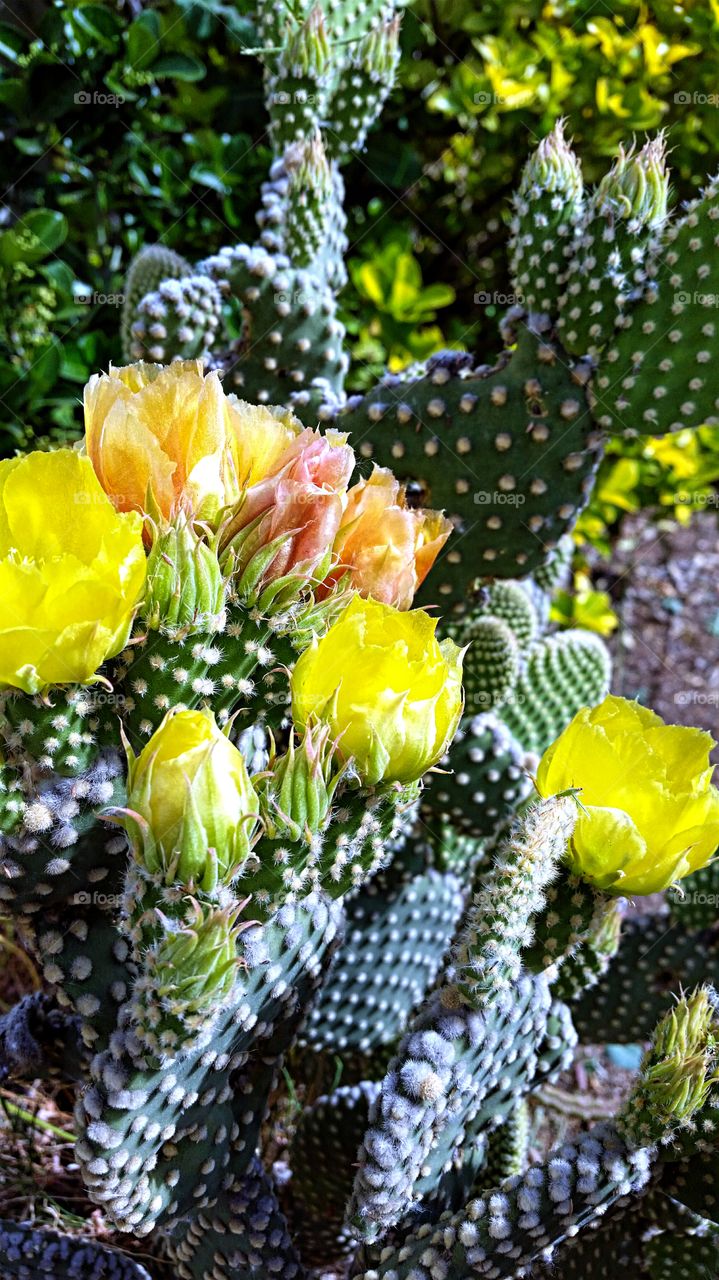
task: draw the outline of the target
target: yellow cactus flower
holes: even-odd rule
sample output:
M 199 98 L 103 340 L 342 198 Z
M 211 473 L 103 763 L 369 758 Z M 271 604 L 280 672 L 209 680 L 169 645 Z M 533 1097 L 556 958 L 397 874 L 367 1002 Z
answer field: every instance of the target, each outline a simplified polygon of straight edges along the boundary
M 210 710 L 180 710 L 170 711 L 137 758 L 129 754 L 128 783 L 128 810 L 121 811 L 135 851 L 149 872 L 186 884 L 192 882 L 207 890 L 230 877 L 247 856 L 259 806 L 243 756 L 216 723 Z
M 237 501 L 243 488 L 258 481 L 273 470 L 301 427 L 287 410 L 250 405 L 225 395 L 216 372 L 204 374 L 202 360 L 176 361 L 166 367 L 140 362 L 91 377 L 84 391 L 86 449 L 102 485 L 119 510 L 156 511 L 168 519 L 180 514 L 213 522 L 222 510 Z
M 127 642 L 134 610 L 145 583 L 146 565 L 140 516 L 118 514 L 99 484 L 89 461 L 70 449 L 50 453 L 34 452 L 24 457 L 0 461 L 0 598 L 3 604 L 0 628 L 0 684 L 35 694 L 50 685 L 90 682 L 104 660 L 120 651 Z
M 537 774 L 537 787 L 543 798 L 576 787 L 579 810 L 569 853 L 570 868 L 578 875 L 609 894 L 633 896 L 657 892 L 706 865 L 719 846 L 719 792 L 711 783 L 713 770 L 708 757 L 715 744 L 710 734 L 698 729 L 665 724 L 657 714 L 621 697 L 609 696 L 595 708 L 583 708 L 543 756 Z
M 361 778 L 368 784 L 416 781 L 442 756 L 456 729 L 463 705 L 461 680 L 463 652 L 450 639 L 439 643 L 435 635 L 437 621 L 421 610 L 404 612 L 378 602 L 354 597 L 327 633 L 300 656 L 291 678 L 293 720 L 302 729 L 314 717 L 329 725 L 339 741 L 339 750 L 346 759 L 352 759 Z

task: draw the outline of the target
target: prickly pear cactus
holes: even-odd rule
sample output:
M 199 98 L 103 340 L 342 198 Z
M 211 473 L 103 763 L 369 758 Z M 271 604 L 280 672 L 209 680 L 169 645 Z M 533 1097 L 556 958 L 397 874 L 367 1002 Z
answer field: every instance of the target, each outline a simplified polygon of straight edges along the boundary
M 224 246 L 196 265 L 154 246 L 130 266 L 122 331 L 125 365 L 93 377 L 85 390 L 85 447 L 0 461 L 0 568 L 9 621 L 0 621 L 0 900 L 47 986 L 0 1017 L 0 1081 L 59 1080 L 77 1086 L 75 1163 L 103 1224 L 160 1248 L 182 1280 L 342 1274 L 369 1280 L 617 1275 L 715 1274 L 717 1241 L 717 921 L 714 853 L 719 843 L 719 796 L 711 784 L 709 735 L 674 726 L 610 693 L 611 663 L 601 639 L 550 625 L 550 597 L 569 569 L 572 527 L 590 494 L 607 431 L 661 431 L 717 420 L 716 333 L 701 297 L 719 291 L 717 182 L 686 211 L 671 214 L 663 139 L 621 153 L 594 193 L 585 191 L 579 164 L 558 125 L 529 160 L 516 198 L 509 251 L 518 304 L 502 321 L 496 353 L 444 352 L 349 399 L 337 293 L 346 279 L 342 163 L 362 146 L 394 82 L 400 21 L 394 0 L 310 4 L 261 4 L 257 18 L 274 160 L 262 196 L 257 244 Z M 527 1161 L 534 1095 L 570 1065 L 577 1040 L 651 1043 L 620 1113 Z M 0 1272 L 7 1277 L 140 1280 L 153 1272 L 91 1238 L 0 1222 Z M 625 900 L 666 893 L 655 914 L 629 915 Z

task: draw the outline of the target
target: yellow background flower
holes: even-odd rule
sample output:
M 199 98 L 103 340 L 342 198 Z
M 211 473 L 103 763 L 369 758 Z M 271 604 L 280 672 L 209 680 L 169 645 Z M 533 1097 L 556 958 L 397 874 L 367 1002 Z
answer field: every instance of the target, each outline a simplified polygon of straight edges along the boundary
M 146 561 L 142 540 L 141 517 L 118 514 L 102 490 L 89 461 L 69 449 L 0 461 L 0 598 L 3 604 L 0 634 L 0 683 L 35 693 L 51 683 L 88 682 L 106 658 L 117 653 L 127 641 L 134 609 L 145 582 Z
M 394 781 L 406 784 L 420 778 L 441 756 L 456 729 L 462 707 L 461 667 L 462 651 L 450 640 L 436 641 L 436 621 L 420 610 L 404 612 L 380 603 L 355 597 L 322 639 L 316 642 L 300 656 L 291 678 L 293 718 L 299 727 L 304 727 L 311 715 L 325 721 L 339 738 L 340 751 L 345 758 L 352 757 L 362 779 L 369 784 Z
M 715 744 L 710 734 L 698 729 L 667 725 L 655 713 L 622 698 L 609 695 L 598 707 L 582 709 L 542 758 L 537 775 L 537 790 L 545 797 L 573 787 L 581 788 L 577 821 L 570 849 L 570 864 L 576 873 L 607 892 L 624 895 L 647 894 L 658 891 L 707 864 L 719 845 L 719 791 L 711 785 L 712 769 L 708 756 Z
M 168 519 L 183 510 L 188 516 L 214 521 L 222 508 L 236 502 L 244 486 L 255 483 L 275 467 L 300 428 L 293 416 L 285 411 L 250 405 L 225 395 L 216 372 L 204 374 L 202 360 L 177 361 L 165 367 L 144 363 L 114 369 L 91 378 L 84 391 L 86 449 L 103 487 L 119 510 L 147 511 L 152 506 Z

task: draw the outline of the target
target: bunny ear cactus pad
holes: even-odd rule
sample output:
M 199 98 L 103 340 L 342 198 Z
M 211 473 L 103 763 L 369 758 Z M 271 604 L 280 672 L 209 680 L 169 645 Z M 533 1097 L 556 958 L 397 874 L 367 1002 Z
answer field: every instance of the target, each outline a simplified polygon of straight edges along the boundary
M 179 279 L 163 280 L 156 290 L 145 294 L 136 306 L 136 317 L 131 324 L 130 359 L 164 363 L 174 359 L 192 359 L 206 356 L 213 346 L 221 320 L 221 294 L 215 283 L 206 276 L 189 274 Z
M 530 793 L 531 783 L 524 769 L 524 752 L 497 714 L 487 713 L 464 720 L 447 756 L 436 770 L 427 777 L 421 799 L 421 818 L 434 843 L 441 846 L 448 828 L 474 839 L 483 839 L 494 835 L 501 823 Z
M 345 1208 L 351 1192 L 357 1153 L 367 1127 L 369 1111 L 379 1092 L 380 1084 L 366 1081 L 352 1086 L 342 1086 L 327 1096 L 323 1096 L 302 1112 L 291 1143 L 290 1160 L 292 1175 L 290 1186 L 291 1209 L 290 1216 L 303 1260 L 314 1267 L 325 1267 L 353 1252 L 354 1234 L 345 1226 Z
M 144 1235 L 160 1223 L 172 1224 L 188 1213 L 212 1209 L 225 1184 L 230 1155 L 238 1177 L 254 1153 L 268 1095 L 279 1065 L 278 1058 L 294 1037 L 309 998 L 318 985 L 337 936 L 338 912 L 314 895 L 280 910 L 271 923 L 242 934 L 246 979 L 240 980 L 206 1043 L 175 1059 L 170 1068 L 139 1054 L 131 1023 L 120 1011 L 117 1031 L 110 1037 L 110 1047 L 97 1055 L 91 1066 L 92 1086 L 78 1101 L 77 1117 L 81 1132 L 76 1151 L 88 1189 L 120 1229 Z
M 318 411 L 328 399 L 336 410 L 348 362 L 342 347 L 345 329 L 336 316 L 336 298 L 329 286 L 307 269 L 295 267 L 285 255 L 271 256 L 265 249 L 236 246 L 205 260 L 199 267 L 218 283 L 242 330 L 239 338 L 233 341 L 221 363 L 227 388 L 242 392 L 242 397 L 261 404 L 285 403 L 293 407 L 308 424 L 315 427 Z
M 607 344 L 595 382 L 595 414 L 601 427 L 622 434 L 648 433 L 658 435 L 719 420 L 719 383 L 716 372 L 717 339 L 719 332 L 719 178 L 715 178 L 681 218 L 668 224 L 647 264 L 647 282 L 640 301 L 626 311 L 621 327 Z
M 154 293 L 164 281 L 177 280 L 192 274 L 192 267 L 183 257 L 162 245 L 144 246 L 132 261 L 125 280 L 121 328 L 123 358 L 128 362 L 133 359 L 133 342 L 132 326 L 137 317 L 137 309 L 144 296 Z
M 279 1280 L 302 1280 L 305 1275 L 290 1239 L 271 1179 L 257 1158 L 253 1158 L 248 1170 L 240 1176 L 229 1175 L 220 1203 L 207 1214 L 202 1213 L 179 1226 L 168 1240 L 168 1251 L 176 1267 L 178 1280 L 246 1280 L 261 1276 L 270 1276 Z
M 397 1042 L 412 1010 L 421 1002 L 438 973 L 460 917 L 464 901 L 461 882 L 456 875 L 429 869 L 410 878 L 394 876 L 392 866 L 387 874 L 382 872 L 348 902 L 346 933 L 332 971 L 332 981 L 323 990 L 311 1014 L 303 1038 L 314 1051 L 367 1054 Z
M 564 533 L 572 527 L 589 496 L 600 454 L 600 438 L 591 421 L 586 395 L 589 371 L 583 363 L 573 365 L 548 338 L 521 324 L 514 352 L 503 355 L 495 369 L 474 366 L 468 355 L 445 353 L 429 360 L 426 369 L 388 377 L 364 397 L 352 397 L 338 422 L 359 442 L 359 455 L 392 469 L 407 486 L 409 501 L 444 509 L 457 529 L 419 596 L 460 607 L 474 580 L 488 575 L 515 578 L 532 572 L 544 563 Z
M 0 1220 L 0 1258 L 3 1280 L 151 1280 L 149 1273 L 140 1263 L 114 1249 L 108 1248 L 94 1241 L 67 1236 L 46 1229 L 34 1229 L 26 1224 Z

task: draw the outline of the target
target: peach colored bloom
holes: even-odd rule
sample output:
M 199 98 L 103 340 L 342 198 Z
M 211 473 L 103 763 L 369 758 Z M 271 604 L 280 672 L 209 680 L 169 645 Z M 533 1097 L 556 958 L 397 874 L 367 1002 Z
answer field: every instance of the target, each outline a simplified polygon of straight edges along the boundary
M 368 480 L 361 480 L 351 488 L 334 545 L 337 562 L 320 590 L 322 597 L 344 573 L 349 572 L 351 585 L 363 596 L 405 610 L 411 606 L 414 596 L 452 530 L 452 523 L 439 512 L 408 509 L 400 484 L 389 469 L 375 467 Z
M 138 510 L 171 518 L 181 511 L 192 518 L 215 521 L 223 508 L 237 501 L 244 485 L 256 483 L 273 468 L 301 428 L 286 411 L 251 405 L 225 395 L 216 372 L 205 374 L 201 360 L 187 360 L 164 366 L 140 363 L 110 370 L 89 380 L 84 393 L 86 449 L 101 484 L 119 511 Z

